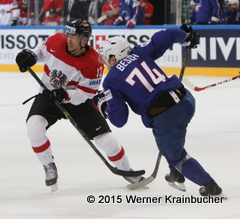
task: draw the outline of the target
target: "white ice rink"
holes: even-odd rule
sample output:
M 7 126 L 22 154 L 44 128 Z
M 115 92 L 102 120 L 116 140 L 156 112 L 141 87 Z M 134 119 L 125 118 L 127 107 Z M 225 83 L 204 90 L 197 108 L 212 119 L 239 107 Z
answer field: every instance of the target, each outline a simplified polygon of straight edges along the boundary
M 60 121 L 48 130 L 47 134 L 51 142 L 59 175 L 58 189 L 54 194 L 44 185 L 45 175 L 43 168 L 32 151 L 26 132 L 25 119 L 32 103 L 32 101 L 22 106 L 22 102 L 37 93 L 39 86 L 29 73 L 0 73 L 0 139 L 1 143 L 0 150 L 0 218 L 13 219 L 72 219 L 76 218 L 93 219 L 107 218 L 112 219 L 235 219 L 240 218 L 240 131 L 240 79 L 199 92 L 191 91 L 196 99 L 196 113 L 188 128 L 185 148 L 191 156 L 197 159 L 223 189 L 224 194 L 228 196 L 228 200 L 218 203 L 169 203 L 164 198 L 169 197 L 178 199 L 189 197 L 195 198 L 199 197 L 199 186 L 187 180 L 185 184 L 188 191 L 184 193 L 169 187 L 163 177 L 168 173 L 168 167 L 164 157 L 161 162 L 157 178 L 149 185 L 149 189 L 142 189 L 131 191 L 126 188 L 127 183 L 122 177 L 112 174 L 96 154 L 74 128 L 69 121 Z M 146 169 L 146 178 L 151 174 L 154 168 L 158 150 L 150 129 L 145 129 L 139 116 L 131 114 L 127 125 L 120 129 L 111 126 L 114 134 L 123 146 L 130 159 L 133 169 Z M 203 77 L 188 77 L 188 79 L 198 86 L 202 87 L 225 79 L 226 78 Z M 130 196 L 142 199 L 149 197 L 158 199 L 158 203 L 127 203 Z M 90 194 L 96 198 L 95 203 L 87 203 L 87 198 Z M 100 203 L 102 199 L 104 203 Z

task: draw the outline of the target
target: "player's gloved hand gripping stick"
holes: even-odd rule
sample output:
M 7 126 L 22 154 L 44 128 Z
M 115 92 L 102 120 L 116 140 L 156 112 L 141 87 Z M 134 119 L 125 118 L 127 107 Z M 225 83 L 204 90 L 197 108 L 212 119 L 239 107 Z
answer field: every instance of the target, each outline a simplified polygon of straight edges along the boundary
M 101 159 L 104 163 L 111 171 L 113 173 L 117 175 L 126 176 L 139 176 L 145 174 L 145 172 L 144 170 L 134 171 L 128 171 L 120 170 L 115 167 L 111 166 L 107 160 L 105 158 L 98 150 L 95 146 L 90 140 L 84 132 L 80 129 L 75 121 L 62 105 L 58 102 L 58 100 L 57 95 L 56 97 L 53 91 L 52 95 L 49 95 L 52 97 L 50 101 L 54 102 L 56 105 L 66 117 L 72 124 L 87 142 L 96 153 Z M 30 73 L 36 80 L 43 89 L 47 90 L 46 92 L 49 93 L 48 91 L 49 91 L 42 81 L 40 79 L 31 68 L 32 67 L 27 66 L 26 68 Z M 61 95 L 60 95 L 61 97 L 63 96 Z

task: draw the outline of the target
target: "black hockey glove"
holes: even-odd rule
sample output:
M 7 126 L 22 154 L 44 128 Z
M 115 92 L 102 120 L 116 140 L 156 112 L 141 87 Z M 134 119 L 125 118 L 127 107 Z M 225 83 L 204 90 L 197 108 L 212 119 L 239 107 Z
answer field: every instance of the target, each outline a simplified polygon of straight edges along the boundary
M 93 97 L 93 99 L 92 99 L 95 106 L 99 111 L 104 118 L 106 119 L 107 117 L 105 111 L 105 110 L 107 106 L 108 105 L 106 101 L 106 97 L 103 91 L 98 91 L 98 94 Z
M 179 28 L 185 31 L 186 33 L 190 33 L 190 35 L 186 37 L 186 39 L 180 44 L 183 46 L 194 48 L 197 48 L 197 46 L 199 43 L 200 34 L 197 31 L 193 30 L 191 26 L 188 28 L 186 24 L 184 24 Z
M 68 95 L 66 91 L 62 88 L 58 89 L 56 89 L 51 91 L 46 89 L 44 89 L 42 93 L 43 97 L 44 100 L 49 103 L 54 103 L 55 99 L 56 100 L 60 103 L 64 100 L 66 100 L 68 97 Z
M 11 23 L 11 26 L 16 26 L 17 24 L 18 19 L 16 18 L 14 18 Z
M 18 54 L 16 57 L 16 62 L 18 65 L 21 72 L 26 72 L 27 70 L 27 66 L 31 67 L 32 66 L 37 62 L 37 57 L 35 53 L 28 49 L 25 49 L 23 50 L 19 53 Z

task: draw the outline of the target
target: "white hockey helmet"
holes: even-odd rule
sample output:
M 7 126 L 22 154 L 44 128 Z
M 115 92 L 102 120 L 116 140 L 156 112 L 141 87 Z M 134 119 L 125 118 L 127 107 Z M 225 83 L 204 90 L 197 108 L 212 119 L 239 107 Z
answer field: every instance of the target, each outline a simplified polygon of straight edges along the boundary
M 196 5 L 196 3 L 192 0 L 191 0 L 189 4 L 191 8 L 192 7 Z
M 98 50 L 98 52 L 107 63 L 109 64 L 108 61 L 111 56 L 114 55 L 117 61 L 118 62 L 124 58 L 127 57 L 130 51 L 130 47 L 129 44 L 126 39 L 120 36 L 116 36 L 108 39 L 104 42 L 101 45 Z
M 229 5 L 236 4 L 238 7 L 239 3 L 239 0 L 230 0 L 228 1 Z

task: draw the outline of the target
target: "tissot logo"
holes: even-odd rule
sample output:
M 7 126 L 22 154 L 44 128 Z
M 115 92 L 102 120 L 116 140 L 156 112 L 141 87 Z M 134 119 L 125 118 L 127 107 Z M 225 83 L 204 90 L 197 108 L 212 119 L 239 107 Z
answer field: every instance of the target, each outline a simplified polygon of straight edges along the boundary
M 119 34 L 109 34 L 105 35 L 96 35 L 90 38 L 89 43 L 89 44 L 97 50 L 102 43 L 109 38 L 116 36 L 121 36 L 125 38 L 128 42 L 130 46 L 130 48 L 132 48 L 137 45 L 145 42 L 150 40 L 150 36 L 149 36 L 145 34 L 141 35 L 143 34 L 139 35 L 141 36 L 132 34 L 131 35 Z

